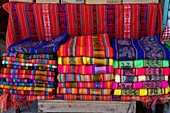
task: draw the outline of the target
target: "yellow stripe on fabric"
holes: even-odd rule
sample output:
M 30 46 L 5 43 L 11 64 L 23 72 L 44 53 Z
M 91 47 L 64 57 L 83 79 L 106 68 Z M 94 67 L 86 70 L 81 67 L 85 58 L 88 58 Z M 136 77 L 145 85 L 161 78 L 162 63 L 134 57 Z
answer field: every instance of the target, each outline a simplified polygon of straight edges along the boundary
M 147 96 L 148 92 L 147 89 L 139 89 L 139 96 Z
M 121 95 L 121 89 L 115 89 L 114 91 L 114 95 Z
M 62 57 L 58 57 L 58 64 L 62 65 Z

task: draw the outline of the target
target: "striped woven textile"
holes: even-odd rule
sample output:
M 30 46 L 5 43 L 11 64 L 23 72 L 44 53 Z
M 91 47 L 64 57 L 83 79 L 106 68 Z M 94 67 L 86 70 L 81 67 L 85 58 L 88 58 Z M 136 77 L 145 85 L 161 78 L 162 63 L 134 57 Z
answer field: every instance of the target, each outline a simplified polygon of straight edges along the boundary
M 74 74 L 58 74 L 58 76 L 57 77 L 59 82 L 98 82 L 102 81 L 100 82 L 105 81 L 110 81 L 114 79 L 114 75 L 112 74 L 103 74 L 89 75 Z
M 83 94 L 98 95 L 110 95 L 111 89 L 97 89 L 83 88 L 59 88 L 58 86 L 57 90 L 57 94 Z
M 128 83 L 118 83 L 114 82 L 113 85 L 113 87 L 111 88 L 116 89 L 151 89 L 160 88 L 164 88 L 168 87 L 168 81 L 157 81 L 153 82 L 142 82 Z
M 57 66 L 55 65 L 42 64 L 32 63 L 24 63 L 18 62 L 8 61 L 4 61 L 3 59 L 2 64 L 8 64 L 22 66 L 37 66 L 51 68 L 57 68 Z
M 119 68 L 129 69 L 130 68 L 143 68 L 141 67 L 150 68 L 156 68 L 169 67 L 169 60 L 149 60 L 146 59 L 142 60 L 135 60 L 123 61 L 113 60 L 113 65 L 114 69 Z
M 111 46 L 110 47 L 109 39 L 109 35 L 107 34 L 100 34 L 96 35 L 93 36 L 91 35 L 85 36 L 80 36 L 70 37 L 68 41 L 64 44 L 60 46 L 59 50 L 57 51 L 57 55 L 60 56 L 64 57 L 73 56 L 79 57 L 82 56 L 87 57 L 91 57 L 108 58 L 113 58 L 113 50 Z
M 26 79 L 39 80 L 44 81 L 55 82 L 55 77 L 51 77 L 39 75 L 24 75 L 20 74 L 22 75 L 12 74 L 0 74 L 0 78 L 5 78 L 18 79 Z
M 113 73 L 114 71 L 113 66 L 106 66 L 92 65 L 58 65 L 58 73 L 65 74 L 69 73 L 80 74 L 104 74 Z
M 63 88 L 93 88 L 96 89 L 94 88 L 104 89 L 108 89 L 112 88 L 113 82 L 114 81 L 108 81 L 106 82 L 60 82 L 58 83 L 58 87 Z
M 168 81 L 168 76 L 164 76 L 152 75 L 145 75 L 137 76 L 133 76 L 129 75 L 131 76 L 125 75 L 115 75 L 115 82 L 120 83 L 118 82 L 125 83 L 139 82 L 144 81 L 164 81 L 162 80 Z
M 57 59 L 57 55 L 55 54 L 26 54 L 14 52 L 9 52 L 7 53 L 3 53 L 3 55 L 1 56 L 6 57 L 14 57 L 28 60 L 35 59 L 43 59 L 52 60 Z
M 55 72 L 47 71 L 31 70 L 24 70 L 14 69 L 6 68 L 2 68 L 1 71 L 1 73 L 6 74 L 20 74 L 33 75 L 41 75 L 54 77 L 55 76 Z
M 154 89 L 115 89 L 114 91 L 114 95 L 118 95 L 129 96 L 150 96 L 161 95 L 168 94 L 169 90 L 169 88 L 156 88 Z
M 114 72 L 115 70 L 115 75 L 124 75 L 131 76 L 129 75 L 133 76 L 146 75 L 154 75 L 165 76 L 169 76 L 169 68 L 168 67 L 166 68 L 139 68 L 125 69 L 115 69 Z
M 68 33 L 72 36 L 82 35 L 86 36 L 87 35 L 108 33 L 112 34 L 112 38 L 120 39 L 121 38 L 128 38 L 137 39 L 142 38 L 148 36 L 152 36 L 155 34 L 161 34 L 161 18 L 162 20 L 160 4 L 140 4 L 124 5 L 126 4 L 120 5 L 89 5 L 83 4 L 79 5 L 75 4 L 46 4 L 24 3 L 8 3 L 4 6 L 9 13 L 9 19 L 7 33 L 7 47 L 12 44 L 28 37 L 30 37 L 34 40 L 44 40 L 48 41 L 57 36 L 64 33 Z M 5 6 L 10 6 L 6 8 Z
M 45 81 L 39 80 L 25 79 L 15 79 L 7 78 L 3 78 L 2 77 L 1 82 L 12 82 L 17 83 L 15 82 L 22 83 L 34 83 L 47 84 L 56 85 L 56 82 Z
M 58 57 L 58 64 L 61 65 L 106 65 L 113 66 L 113 59 L 106 58 L 102 58 L 88 57 Z
M 10 61 L 24 63 L 31 63 L 44 64 L 53 65 L 57 65 L 57 61 L 55 60 L 39 59 L 32 59 L 30 60 L 24 59 L 17 57 L 3 57 L 2 59 L 5 61 Z

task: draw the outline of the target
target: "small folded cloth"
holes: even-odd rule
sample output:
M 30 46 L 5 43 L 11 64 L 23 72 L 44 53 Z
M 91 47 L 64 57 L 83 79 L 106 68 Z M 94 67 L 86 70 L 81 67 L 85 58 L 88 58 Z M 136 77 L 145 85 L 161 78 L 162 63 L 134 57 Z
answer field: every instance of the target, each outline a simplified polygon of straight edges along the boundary
M 114 95 L 118 95 L 129 96 L 148 96 L 161 95 L 168 94 L 169 90 L 169 88 L 157 88 L 155 89 L 115 89 L 114 91 Z
M 151 81 L 149 82 L 154 81 L 168 81 L 168 76 L 164 76 L 152 75 L 145 75 L 137 76 L 133 76 L 129 75 L 131 76 L 123 75 L 115 75 L 115 82 L 118 83 L 129 83 L 136 82 L 147 81 Z
M 31 60 L 24 59 L 17 57 L 3 57 L 2 59 L 5 61 L 19 62 L 22 63 L 28 63 L 41 64 L 55 65 L 57 65 L 57 61 L 55 60 L 41 59 L 29 59 Z
M 0 78 L 5 78 L 18 79 L 28 79 L 37 80 L 46 81 L 55 82 L 56 81 L 55 77 L 51 77 L 39 75 L 24 75 L 20 74 L 22 75 L 12 74 L 0 74 Z
M 107 66 L 93 65 L 58 65 L 58 72 L 62 74 L 70 73 L 79 74 L 104 74 L 108 73 L 107 74 L 115 72 L 114 71 L 113 66 Z
M 131 76 L 129 75 L 134 76 L 137 75 L 135 76 L 139 75 L 137 76 L 142 75 L 154 75 L 165 76 L 169 76 L 169 68 L 168 67 L 166 68 L 138 68 L 124 69 L 115 69 L 115 75 L 124 75 Z
M 47 71 L 31 70 L 26 70 L 14 69 L 6 68 L 2 68 L 1 71 L 1 73 L 6 74 L 20 74 L 33 75 L 41 75 L 54 77 L 56 73 L 55 72 Z
M 57 51 L 60 45 L 64 44 L 68 39 L 70 37 L 69 34 L 65 33 L 66 34 L 62 34 L 56 37 L 50 41 L 47 42 L 43 40 L 41 41 L 34 41 L 29 37 L 18 42 L 13 44 L 8 47 L 8 51 L 11 52 L 27 53 L 33 54 L 38 53 L 52 53 Z
M 164 88 L 168 87 L 168 82 L 166 81 L 159 81 L 151 82 L 145 81 L 147 82 L 142 82 L 128 83 L 118 83 L 114 82 L 113 85 L 112 89 L 145 89 L 148 88 L 146 89 L 159 88 Z
M 31 91 L 17 90 L 4 89 L 0 89 L 1 92 L 14 94 L 21 95 L 44 95 L 42 96 L 47 95 L 53 95 L 56 93 L 54 91 L 52 92 L 38 91 Z
M 58 87 L 63 88 L 95 88 L 104 89 L 108 89 L 112 88 L 113 82 L 114 81 L 108 81 L 106 82 L 60 82 L 58 83 Z
M 38 66 L 43 67 L 54 68 L 54 69 L 58 67 L 55 65 L 42 64 L 34 63 L 24 63 L 18 62 L 8 61 L 4 61 L 3 59 L 2 64 L 16 65 L 21 66 Z
M 26 54 L 14 52 L 7 52 L 9 53 L 5 53 L 4 52 L 3 57 L 15 57 L 23 59 L 31 60 L 32 59 L 46 59 L 50 60 L 57 59 L 57 55 L 55 54 Z
M 61 65 L 104 65 L 113 66 L 113 59 L 109 58 L 99 58 L 85 57 L 58 57 L 58 64 Z
M 103 74 L 89 75 L 74 74 L 58 74 L 58 76 L 57 77 L 59 82 L 98 82 L 102 81 L 100 82 L 105 81 L 110 81 L 114 79 L 114 75 L 112 74 Z
M 24 70 L 34 70 L 47 71 L 57 71 L 57 69 L 55 68 L 56 69 L 47 67 L 37 66 L 23 66 L 15 65 L 7 64 L 3 64 L 3 68 L 17 69 Z
M 110 95 L 111 89 L 97 89 L 83 88 L 59 88 L 58 86 L 57 90 L 57 94 L 83 94 L 98 95 Z
M 109 38 L 108 34 L 99 34 L 95 36 L 90 35 L 86 36 L 78 36 L 70 37 L 68 41 L 65 44 L 61 45 L 57 53 L 58 56 L 63 57 L 73 56 L 80 57 L 80 56 L 87 57 L 91 57 L 108 58 L 113 58 L 113 51 L 112 47 L 111 47 L 109 42 Z
M 155 36 L 143 38 L 139 40 L 133 39 L 113 39 L 112 44 L 113 49 L 114 51 L 114 55 L 113 59 L 118 60 L 130 60 L 147 59 L 164 60 L 170 60 L 170 53 L 167 47 L 163 45 L 160 41 L 160 37 L 159 35 L 155 35 Z
M 15 79 L 7 78 L 3 78 L 2 77 L 1 82 L 12 82 L 17 83 L 15 82 L 22 83 L 33 83 L 46 84 L 56 85 L 56 82 L 52 82 L 39 80 L 25 79 Z
M 148 68 L 146 67 L 150 68 L 154 68 L 165 67 L 169 67 L 169 60 L 149 60 L 145 59 L 143 60 L 135 60 L 123 61 L 113 60 L 113 65 L 114 69 L 119 68 L 129 69 L 130 68 L 140 68 L 144 67 Z
M 21 83 L 7 82 L 0 82 L 0 84 L 6 85 L 17 86 L 21 86 L 34 87 L 41 87 L 54 88 L 55 86 L 54 85 L 46 84 L 30 83 Z

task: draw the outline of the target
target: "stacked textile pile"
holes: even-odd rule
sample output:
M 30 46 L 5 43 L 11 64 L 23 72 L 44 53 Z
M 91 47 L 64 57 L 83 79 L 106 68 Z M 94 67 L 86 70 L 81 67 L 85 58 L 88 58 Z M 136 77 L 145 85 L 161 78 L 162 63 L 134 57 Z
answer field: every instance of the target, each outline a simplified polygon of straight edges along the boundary
M 57 76 L 59 82 L 58 84 L 57 93 L 63 96 L 63 94 L 65 99 L 69 99 L 72 100 L 77 98 L 77 97 L 82 100 L 92 100 L 95 98 L 94 95 L 98 95 L 101 100 L 104 100 L 109 98 L 105 98 L 110 95 L 111 87 L 112 89 L 113 71 L 114 71 L 113 66 L 113 50 L 110 45 L 109 43 L 109 39 L 108 34 L 100 34 L 98 35 L 93 35 L 95 36 L 90 35 L 86 36 L 79 36 L 71 37 L 65 44 L 60 46 L 60 48 L 58 52 L 58 73 L 59 71 L 58 78 Z
M 149 100 L 150 98 L 151 97 L 160 95 L 159 96 L 168 94 L 168 86 L 169 66 L 170 53 L 166 47 L 161 43 L 158 35 L 156 36 L 143 38 L 139 40 L 129 39 L 114 39 L 112 44 L 114 52 L 114 60 L 115 58 L 113 65 L 115 69 L 115 81 L 113 87 L 114 91 L 114 95 L 122 96 L 121 97 L 122 100 L 129 100 L 133 99 L 142 101 L 141 97 L 142 98 L 147 98 L 148 102 L 152 101 L 154 100 Z

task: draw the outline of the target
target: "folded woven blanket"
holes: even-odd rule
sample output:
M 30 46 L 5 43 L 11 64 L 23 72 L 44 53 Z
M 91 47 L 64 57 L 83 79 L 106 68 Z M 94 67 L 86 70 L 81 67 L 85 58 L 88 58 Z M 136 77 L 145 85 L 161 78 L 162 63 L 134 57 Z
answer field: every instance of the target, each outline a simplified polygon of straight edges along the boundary
M 13 44 L 8 47 L 8 51 L 11 52 L 27 53 L 33 54 L 38 53 L 52 53 L 57 51 L 59 47 L 59 45 L 64 44 L 68 39 L 70 37 L 69 34 L 65 33 L 67 34 L 62 34 L 56 37 L 50 41 L 47 42 L 43 40 L 41 41 L 34 41 L 29 37 L 18 42 Z
M 50 60 L 57 59 L 57 55 L 55 54 L 26 54 L 14 52 L 7 52 L 9 53 L 5 53 L 4 52 L 3 57 L 16 57 L 29 60 L 32 59 L 49 59 Z
M 155 89 L 115 89 L 114 91 L 114 95 L 118 95 L 129 96 L 148 96 L 161 95 L 168 94 L 169 90 L 169 88 L 157 88 Z
M 129 60 L 146 59 L 163 60 L 170 60 L 170 53 L 167 47 L 163 45 L 160 41 L 160 39 L 159 35 L 157 35 L 155 36 L 143 38 L 139 40 L 133 39 L 114 39 L 113 38 L 112 45 L 114 52 L 114 57 L 112 57 L 116 60 Z
M 3 59 L 2 64 L 9 64 L 13 65 L 26 66 L 37 66 L 46 67 L 53 68 L 57 68 L 57 66 L 55 65 L 42 64 L 32 63 L 24 63 L 18 62 L 8 61 L 4 61 Z
M 165 76 L 169 76 L 169 67 L 165 67 L 167 68 L 138 68 L 124 69 L 115 69 L 115 75 L 124 75 L 131 76 L 129 75 L 134 76 L 137 75 L 135 76 L 144 75 L 154 75 Z
M 106 65 L 113 66 L 113 59 L 109 58 L 101 58 L 87 57 L 58 57 L 58 64 L 61 65 Z
M 113 73 L 114 71 L 113 66 L 106 66 L 92 65 L 58 65 L 58 72 L 62 74 L 72 73 L 77 74 L 104 74 Z
M 142 81 L 165 81 L 163 80 L 168 81 L 168 76 L 164 76 L 152 75 L 147 75 L 137 76 L 133 76 L 129 75 L 131 76 L 124 75 L 120 76 L 122 75 L 115 75 L 115 82 L 120 83 L 118 82 L 125 83 L 139 82 Z
M 55 82 L 55 77 L 51 77 L 39 75 L 26 75 L 22 74 L 24 75 L 20 74 L 22 75 L 12 74 L 0 74 L 0 78 L 5 78 L 18 79 L 26 79 L 39 80 L 44 81 Z
M 168 82 L 166 81 L 156 81 L 154 82 L 142 82 L 128 83 L 118 83 L 114 82 L 113 85 L 113 87 L 111 88 L 116 89 L 144 89 L 148 88 L 146 89 L 159 88 L 164 88 L 168 87 Z
M 57 65 L 57 61 L 55 60 L 41 59 L 31 59 L 29 60 L 17 57 L 3 57 L 2 59 L 5 61 L 10 61 L 24 63 L 28 63 L 41 64 L 55 65 Z
M 58 74 L 58 76 L 57 77 L 59 82 L 96 82 L 105 81 L 109 81 L 114 79 L 114 75 L 112 74 L 103 74 L 89 75 L 74 74 Z
M 99 95 L 110 95 L 111 89 L 96 89 L 82 88 L 57 88 L 57 94 L 84 94 Z
M 107 89 L 112 88 L 113 82 L 114 81 L 109 81 L 105 82 L 60 82 L 58 83 L 58 87 L 63 88 L 92 88 Z
M 47 71 L 31 70 L 24 70 L 16 69 L 2 68 L 1 71 L 2 74 L 20 74 L 33 75 L 41 75 L 54 77 L 56 73 L 55 72 Z
M 135 60 L 123 61 L 113 60 L 113 65 L 114 69 L 119 68 L 128 68 L 126 69 L 133 68 L 140 68 L 145 67 L 152 68 L 156 68 L 169 67 L 169 60 L 150 60 L 144 59 L 146 60 Z
M 109 42 L 109 38 L 108 34 L 99 34 L 95 36 L 90 35 L 86 36 L 79 36 L 71 37 L 65 44 L 61 45 L 57 53 L 58 56 L 66 57 L 70 56 L 74 56 L 79 57 L 77 56 L 92 57 L 109 58 L 113 58 L 113 51 L 112 47 L 111 47 Z

